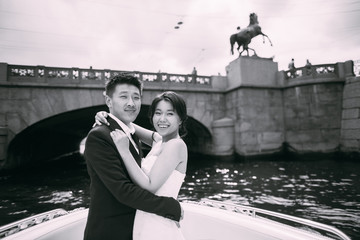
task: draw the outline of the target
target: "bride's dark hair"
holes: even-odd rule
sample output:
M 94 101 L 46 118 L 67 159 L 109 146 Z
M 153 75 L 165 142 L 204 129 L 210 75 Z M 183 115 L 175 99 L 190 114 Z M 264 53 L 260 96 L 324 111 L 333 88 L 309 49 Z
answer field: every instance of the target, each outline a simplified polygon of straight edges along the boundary
M 152 102 L 152 103 L 150 107 L 149 114 L 151 124 L 154 125 L 152 119 L 155 113 L 156 108 L 158 103 L 163 100 L 171 103 L 174 109 L 174 110 L 178 115 L 181 121 L 181 123 L 179 129 L 179 133 L 181 137 L 182 137 L 186 136 L 187 132 L 186 127 L 186 122 L 188 118 L 187 113 L 187 109 L 186 104 L 183 98 L 178 94 L 174 92 L 170 91 L 166 91 L 156 97 Z

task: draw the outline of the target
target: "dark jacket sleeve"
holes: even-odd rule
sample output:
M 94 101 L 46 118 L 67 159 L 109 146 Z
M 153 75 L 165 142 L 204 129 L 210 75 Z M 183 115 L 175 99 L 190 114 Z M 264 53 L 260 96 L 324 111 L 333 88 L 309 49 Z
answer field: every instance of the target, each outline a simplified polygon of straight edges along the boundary
M 176 221 L 180 221 L 181 209 L 179 202 L 172 198 L 168 197 L 163 197 L 157 196 L 148 191 L 143 189 L 136 185 L 131 181 L 124 164 L 110 136 L 109 131 L 104 130 L 101 126 L 90 131 L 86 141 L 85 150 L 85 157 L 87 164 L 91 164 L 92 167 L 105 186 L 118 201 L 123 204 L 139 210 L 156 214 Z

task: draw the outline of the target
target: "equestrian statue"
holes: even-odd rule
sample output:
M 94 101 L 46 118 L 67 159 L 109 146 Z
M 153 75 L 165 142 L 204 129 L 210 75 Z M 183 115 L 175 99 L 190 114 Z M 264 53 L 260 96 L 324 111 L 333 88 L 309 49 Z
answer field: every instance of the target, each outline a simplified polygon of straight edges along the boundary
M 272 43 L 268 36 L 261 31 L 261 27 L 259 25 L 258 19 L 256 13 L 251 13 L 249 17 L 250 18 L 250 22 L 248 26 L 246 28 L 242 29 L 237 33 L 231 35 L 230 40 L 231 48 L 231 52 L 232 56 L 234 54 L 233 47 L 235 43 L 235 41 L 238 45 L 237 50 L 239 51 L 240 47 L 243 46 L 243 50 L 239 53 L 239 57 L 245 51 L 247 51 L 247 55 L 249 56 L 249 49 L 253 51 L 255 56 L 256 55 L 257 55 L 254 49 L 248 47 L 251 41 L 251 39 L 259 35 L 263 35 L 263 41 L 265 44 L 265 37 L 268 39 L 272 47 Z M 238 30 L 240 29 L 238 26 Z

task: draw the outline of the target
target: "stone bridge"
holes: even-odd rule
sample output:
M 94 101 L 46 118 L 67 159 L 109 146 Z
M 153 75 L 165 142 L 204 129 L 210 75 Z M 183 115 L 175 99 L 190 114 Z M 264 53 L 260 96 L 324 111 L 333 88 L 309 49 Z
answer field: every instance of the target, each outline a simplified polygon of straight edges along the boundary
M 128 72 L 140 78 L 144 83 L 144 92 L 142 100 L 142 109 L 136 123 L 151 129 L 147 114 L 148 107 L 155 96 L 163 91 L 170 90 L 180 93 L 186 100 L 189 116 L 188 129 L 189 133 L 185 140 L 188 145 L 190 153 L 196 153 L 226 157 L 241 156 L 245 157 L 272 154 L 283 151 L 284 144 L 297 152 L 331 152 L 340 150 L 358 152 L 360 148 L 359 137 L 355 135 L 360 130 L 359 98 L 360 93 L 359 78 L 354 77 L 351 61 L 336 64 L 314 65 L 311 70 L 298 68 L 296 78 L 289 78 L 288 72 L 278 71 L 278 65 L 270 59 L 251 57 L 240 57 L 226 66 L 227 76 L 205 76 L 163 73 L 139 72 Z M 10 168 L 58 158 L 64 155 L 79 151 L 80 144 L 93 124 L 95 112 L 107 109 L 103 98 L 104 82 L 117 73 L 128 71 L 33 66 L 10 65 L 6 63 L 0 63 L 0 162 L 2 168 Z

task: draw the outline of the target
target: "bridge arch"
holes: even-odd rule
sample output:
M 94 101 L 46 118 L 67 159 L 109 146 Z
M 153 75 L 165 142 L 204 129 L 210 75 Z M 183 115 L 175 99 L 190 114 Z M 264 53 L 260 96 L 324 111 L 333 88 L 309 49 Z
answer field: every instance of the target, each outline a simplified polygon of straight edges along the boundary
M 93 125 L 96 112 L 108 110 L 106 105 L 98 105 L 89 107 L 63 112 L 41 120 L 27 127 L 17 134 L 15 136 L 9 144 L 8 151 L 8 156 L 5 168 L 12 168 L 20 166 L 26 166 L 36 164 L 40 164 L 47 161 L 55 160 L 63 156 L 70 154 L 78 153 L 80 144 L 87 134 Z M 202 153 L 205 146 L 211 143 L 211 134 L 207 127 L 192 117 L 190 116 L 187 126 L 188 134 L 184 139 L 188 146 L 190 153 Z M 149 105 L 142 105 L 140 113 L 135 122 L 136 123 L 146 128 L 151 129 L 152 127 L 149 121 L 148 115 Z

